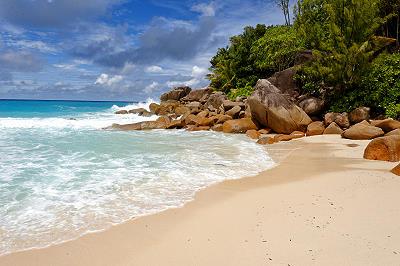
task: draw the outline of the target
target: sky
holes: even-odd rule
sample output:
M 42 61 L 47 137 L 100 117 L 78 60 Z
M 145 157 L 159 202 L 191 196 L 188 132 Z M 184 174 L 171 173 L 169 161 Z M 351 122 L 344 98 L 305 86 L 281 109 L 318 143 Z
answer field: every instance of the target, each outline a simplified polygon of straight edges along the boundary
M 271 0 L 223 0 L 206 1 L 196 0 L 83 0 L 0 0 L 0 99 L 46 99 L 143 101 L 149 98 L 157 98 L 162 93 L 175 86 L 186 85 L 197 89 L 208 85 L 206 77 L 210 65 L 209 61 L 219 48 L 228 45 L 230 36 L 240 33 L 245 26 L 259 24 L 282 24 L 284 20 L 282 13 Z

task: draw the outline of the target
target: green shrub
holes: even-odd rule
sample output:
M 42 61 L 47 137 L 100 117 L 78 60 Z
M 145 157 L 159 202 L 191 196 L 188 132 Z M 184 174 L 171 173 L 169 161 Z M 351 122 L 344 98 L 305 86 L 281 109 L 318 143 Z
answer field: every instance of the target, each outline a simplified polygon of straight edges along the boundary
M 243 97 L 247 97 L 249 96 L 253 93 L 254 89 L 250 84 L 245 85 L 247 86 L 241 88 L 235 89 L 230 90 L 230 91 L 227 96 L 230 100 L 234 100 L 238 97 L 245 96 Z
M 369 69 L 362 78 L 360 86 L 342 95 L 338 95 L 333 100 L 331 106 L 331 110 L 337 112 L 348 111 L 361 106 L 370 106 L 376 114 L 383 114 L 389 117 L 396 118 L 400 117 L 400 53 L 394 54 L 383 54 L 376 58 Z
M 358 101 L 363 101 L 362 98 L 368 99 L 367 100 L 364 105 L 368 105 L 384 112 L 388 117 L 397 118 L 400 114 L 400 56 L 399 52 L 394 54 L 384 54 L 378 57 L 373 63 L 371 69 L 363 79 L 362 86 L 362 94 L 358 97 Z
M 274 27 L 269 27 L 264 36 L 255 42 L 251 50 L 251 55 L 254 59 L 255 65 L 259 70 L 259 72 L 266 73 L 271 75 L 275 72 L 284 70 L 294 65 L 295 58 L 299 51 L 304 50 L 303 40 L 297 36 L 293 27 L 289 26 L 276 26 Z

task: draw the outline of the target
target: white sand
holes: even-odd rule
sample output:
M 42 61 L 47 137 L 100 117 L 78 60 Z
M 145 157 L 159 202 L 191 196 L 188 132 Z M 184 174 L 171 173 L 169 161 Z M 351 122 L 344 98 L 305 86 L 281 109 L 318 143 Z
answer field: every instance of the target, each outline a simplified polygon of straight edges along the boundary
M 22 252 L 0 257 L 0 265 L 286 265 L 400 265 L 400 178 L 389 172 L 397 164 L 362 160 L 363 151 L 368 142 L 343 140 L 338 136 L 318 136 L 270 146 L 275 151 L 271 153 L 281 159 L 281 165 L 254 177 L 224 182 L 199 192 L 195 200 L 182 208 L 169 210 L 159 214 L 141 218 L 116 226 L 105 232 L 90 234 L 76 240 L 44 249 Z M 283 156 L 281 150 L 293 150 L 287 157 Z M 346 144 L 357 144 L 359 147 L 350 147 Z

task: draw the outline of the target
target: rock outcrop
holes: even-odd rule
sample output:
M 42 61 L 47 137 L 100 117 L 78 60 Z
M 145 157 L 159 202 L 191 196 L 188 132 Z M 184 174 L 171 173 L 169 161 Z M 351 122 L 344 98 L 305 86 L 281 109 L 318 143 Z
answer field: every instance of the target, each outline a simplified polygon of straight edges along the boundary
M 287 99 L 283 94 L 279 93 L 278 89 L 266 80 L 260 80 L 257 84 L 255 92 L 249 97 L 248 102 L 252 116 L 260 125 L 270 128 L 277 133 L 289 134 L 294 131 L 306 131 L 308 125 L 312 122 L 309 116 L 299 107 Z
M 366 148 L 364 152 L 364 158 L 371 160 L 378 160 L 385 161 L 396 162 L 400 161 L 400 136 L 387 136 L 378 138 L 372 140 Z

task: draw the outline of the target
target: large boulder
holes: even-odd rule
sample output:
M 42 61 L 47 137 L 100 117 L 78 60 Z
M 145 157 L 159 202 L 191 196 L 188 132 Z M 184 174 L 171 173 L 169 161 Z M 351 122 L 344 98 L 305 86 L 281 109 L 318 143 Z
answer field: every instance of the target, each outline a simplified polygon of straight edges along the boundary
M 309 97 L 299 102 L 299 107 L 303 109 L 305 112 L 307 114 L 311 116 L 318 115 L 323 111 L 325 103 L 323 100 L 313 97 Z
M 385 131 L 385 132 L 389 132 L 400 128 L 400 121 L 395 120 L 391 119 L 386 119 L 381 121 L 377 123 L 376 122 L 376 127 L 378 127 Z
M 312 122 L 312 123 L 308 125 L 307 130 L 306 136 L 311 136 L 322 135 L 324 133 L 325 127 L 323 122 L 317 121 L 316 122 Z
M 349 113 L 349 119 L 352 124 L 355 124 L 361 122 L 365 120 L 368 121 L 370 118 L 370 108 L 368 107 L 361 107 L 357 108 Z
M 253 121 L 251 119 L 247 118 L 245 118 L 241 119 L 231 120 L 224 122 L 223 127 L 223 132 L 226 133 L 245 133 L 249 130 L 255 130 L 258 128 L 257 127 Z
M 343 132 L 343 130 L 334 122 L 332 122 L 324 131 L 323 133 L 324 135 L 335 134 L 341 135 Z
M 300 131 L 305 132 L 308 126 L 312 121 L 308 115 L 299 107 L 289 100 L 283 94 L 279 93 L 278 89 L 266 80 L 263 80 L 263 86 L 259 86 L 249 98 L 248 101 L 252 116 L 259 124 L 265 127 L 270 128 L 277 133 L 289 134 L 294 131 Z M 260 81 L 256 84 L 260 85 Z
M 209 96 L 207 102 L 205 103 L 205 107 L 211 109 L 217 110 L 223 103 L 227 99 L 226 95 L 220 92 L 216 92 L 218 93 L 214 93 Z
M 375 139 L 369 143 L 364 152 L 364 158 L 371 160 L 378 160 L 385 161 L 396 162 L 400 161 L 400 136 L 386 136 Z
M 186 86 L 182 86 L 184 87 L 177 87 L 172 89 L 172 90 L 161 95 L 160 99 L 162 102 L 171 100 L 178 101 L 182 98 L 189 94 L 191 92 L 191 88 Z
M 212 93 L 212 89 L 210 87 L 206 87 L 206 88 L 189 91 L 191 92 L 180 100 L 182 101 L 189 102 L 197 101 L 198 102 L 205 96 L 207 96 L 211 94 Z
M 384 134 L 383 130 L 377 127 L 372 126 L 367 123 L 366 123 L 361 122 L 357 124 L 346 130 L 342 133 L 342 137 L 349 139 L 356 140 L 367 140 L 372 139 L 383 136 Z
M 289 95 L 291 98 L 296 99 L 299 95 L 298 88 L 296 83 L 294 79 L 294 77 L 297 71 L 294 67 L 287 69 L 276 73 L 268 79 L 269 82 L 276 87 L 281 91 L 281 93 Z

